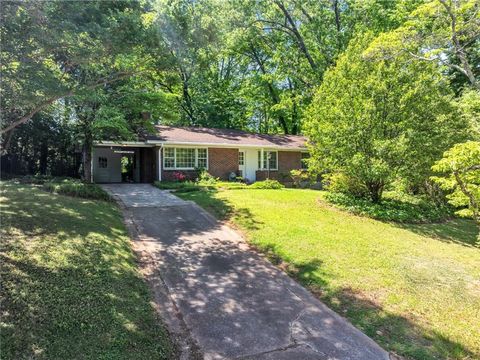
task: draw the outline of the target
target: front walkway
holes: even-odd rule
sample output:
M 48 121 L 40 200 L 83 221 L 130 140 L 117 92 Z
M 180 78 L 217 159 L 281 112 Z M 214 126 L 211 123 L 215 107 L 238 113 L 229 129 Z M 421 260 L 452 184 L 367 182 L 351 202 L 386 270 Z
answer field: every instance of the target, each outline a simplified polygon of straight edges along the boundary
M 183 343 L 183 357 L 188 358 L 199 353 L 206 359 L 306 359 L 389 359 L 388 354 L 369 338 L 327 307 L 301 286 L 249 248 L 240 235 L 213 218 L 197 205 L 177 198 L 165 191 L 159 190 L 150 185 L 103 185 L 107 191 L 112 193 L 122 202 L 134 233 L 134 245 L 140 256 L 142 270 L 154 292 L 156 306 L 171 329 Z

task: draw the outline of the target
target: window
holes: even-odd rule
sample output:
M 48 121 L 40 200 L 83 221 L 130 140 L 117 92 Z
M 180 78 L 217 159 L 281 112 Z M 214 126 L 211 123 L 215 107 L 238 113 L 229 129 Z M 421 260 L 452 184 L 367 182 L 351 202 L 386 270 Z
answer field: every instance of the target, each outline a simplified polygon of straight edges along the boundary
M 176 163 L 175 167 L 180 168 L 194 168 L 195 166 L 195 149 L 193 148 L 177 148 L 175 157 Z
M 239 166 L 243 166 L 244 164 L 244 153 L 243 151 L 239 151 L 239 156 L 238 160 Z
M 164 168 L 175 168 L 175 149 L 173 148 L 164 148 Z
M 277 170 L 278 168 L 278 160 L 277 151 L 263 151 L 263 160 L 262 157 L 262 151 L 258 151 L 258 167 L 259 169 L 270 170 Z
M 203 148 L 205 149 L 197 149 L 197 167 L 206 169 L 207 167 L 207 149 Z
M 302 152 L 301 155 L 301 169 L 308 169 L 308 161 L 306 161 L 310 158 L 310 154 L 306 152 Z
M 98 164 L 99 168 L 107 168 L 108 163 L 108 159 L 105 157 L 99 157 L 98 160 Z
M 166 169 L 181 169 L 186 170 L 198 168 L 208 168 L 208 150 L 205 148 L 181 148 L 165 147 L 163 151 L 163 167 Z

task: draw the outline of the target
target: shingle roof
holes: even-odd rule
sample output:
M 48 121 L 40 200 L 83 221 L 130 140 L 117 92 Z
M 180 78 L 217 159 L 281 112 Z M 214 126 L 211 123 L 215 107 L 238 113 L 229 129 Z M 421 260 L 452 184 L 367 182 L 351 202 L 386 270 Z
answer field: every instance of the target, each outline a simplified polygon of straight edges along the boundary
M 176 127 L 157 125 L 156 127 L 157 133 L 153 135 L 146 135 L 146 141 L 159 141 L 169 143 L 183 143 L 206 144 L 211 144 L 245 146 L 274 147 L 291 148 L 306 148 L 306 137 L 295 135 L 277 135 L 257 134 L 239 130 L 195 127 Z

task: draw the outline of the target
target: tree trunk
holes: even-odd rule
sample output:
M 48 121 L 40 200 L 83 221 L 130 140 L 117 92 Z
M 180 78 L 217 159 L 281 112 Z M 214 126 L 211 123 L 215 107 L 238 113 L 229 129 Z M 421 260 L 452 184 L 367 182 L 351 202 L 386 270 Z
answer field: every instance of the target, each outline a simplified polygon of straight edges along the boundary
M 83 148 L 83 158 L 84 182 L 89 183 L 91 183 L 93 179 L 92 178 L 92 154 L 93 142 L 92 135 L 90 132 L 86 132 L 85 135 L 85 142 Z
M 41 175 L 46 175 L 47 171 L 48 156 L 48 152 L 49 148 L 48 149 L 48 145 L 45 141 L 41 144 L 40 148 L 39 167 L 39 171 Z
M 383 182 L 367 182 L 366 185 L 370 195 L 370 197 L 373 203 L 379 203 L 381 200 L 384 186 Z
M 292 32 L 299 47 L 302 52 L 305 56 L 310 65 L 313 70 L 317 70 L 317 65 L 313 59 L 309 51 L 308 50 L 303 38 L 298 29 L 294 19 L 292 17 L 282 2 L 278 0 L 274 0 L 275 3 L 282 12 L 290 26 L 287 28 Z

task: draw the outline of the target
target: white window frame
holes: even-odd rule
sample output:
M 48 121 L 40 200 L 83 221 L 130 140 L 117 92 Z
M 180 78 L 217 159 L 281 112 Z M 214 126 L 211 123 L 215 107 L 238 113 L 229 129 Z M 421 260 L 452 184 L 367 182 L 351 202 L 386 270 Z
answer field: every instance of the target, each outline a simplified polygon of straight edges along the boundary
M 278 163 L 279 159 L 278 156 L 278 152 L 279 151 L 275 150 L 262 149 L 258 151 L 257 156 L 257 164 L 258 162 L 258 153 L 262 154 L 261 155 L 261 158 L 259 170 L 265 170 L 278 171 Z M 265 156 L 267 156 L 267 153 L 276 153 L 276 164 L 275 168 L 272 168 L 264 167 L 265 163 Z M 266 161 L 268 165 L 268 157 L 266 160 Z
M 209 161 L 209 152 L 207 147 L 202 147 L 180 146 L 169 146 L 165 147 L 164 145 L 162 152 L 162 168 L 165 170 L 194 170 L 198 168 L 198 150 L 201 149 L 205 149 L 206 151 L 206 165 L 205 169 L 209 170 L 208 169 Z M 195 151 L 195 166 L 193 167 L 178 167 L 176 166 L 177 158 L 177 149 L 194 149 Z M 174 167 L 166 167 L 165 164 L 165 149 L 173 149 L 174 151 Z
M 240 155 L 238 155 L 239 161 L 239 166 L 244 166 L 245 164 L 245 151 L 243 150 L 239 150 L 238 154 Z M 241 164 L 240 162 L 241 159 Z

